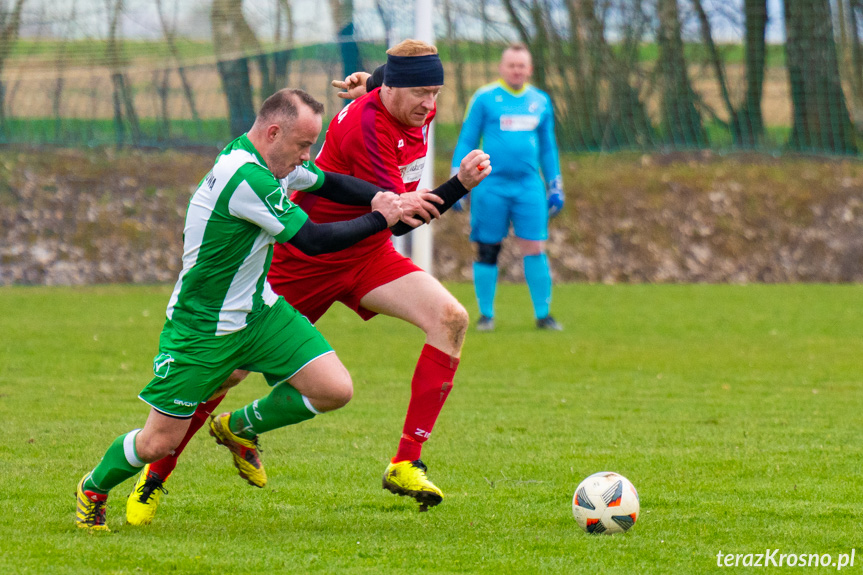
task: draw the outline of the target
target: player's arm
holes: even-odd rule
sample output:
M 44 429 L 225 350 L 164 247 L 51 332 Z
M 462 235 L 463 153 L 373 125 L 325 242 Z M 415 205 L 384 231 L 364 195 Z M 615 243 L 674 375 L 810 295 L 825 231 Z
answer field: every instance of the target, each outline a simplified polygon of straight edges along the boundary
M 315 190 L 308 192 L 341 204 L 356 206 L 368 206 L 377 193 L 382 191 L 378 186 L 357 178 L 347 175 L 331 172 L 324 172 L 324 178 L 321 186 Z
M 346 205 L 361 206 L 369 206 L 378 192 L 383 191 L 380 187 L 363 180 L 347 175 L 330 172 L 325 172 L 318 168 L 313 161 L 308 161 L 297 167 L 286 177 L 280 180 L 281 185 L 286 191 L 295 190 L 306 192 Z
M 441 198 L 442 202 L 438 207 L 439 214 L 443 214 L 467 194 L 480 182 L 491 173 L 491 167 L 488 155 L 480 150 L 472 150 L 461 162 L 458 173 L 449 180 L 437 188 L 428 192 Z M 397 236 L 404 235 L 419 225 L 418 221 L 412 225 L 402 220 L 391 227 L 392 233 Z
M 308 219 L 287 242 L 307 255 L 314 256 L 341 250 L 351 246 L 358 242 L 384 230 L 389 226 L 398 222 L 401 215 L 400 201 L 397 195 L 389 192 L 377 192 L 371 204 L 374 211 L 370 213 L 351 220 L 317 224 Z
M 231 215 L 256 225 L 270 234 L 280 243 L 290 243 L 308 255 L 318 255 L 343 249 L 384 230 L 401 219 L 401 199 L 395 194 L 388 192 L 379 192 L 371 202 L 372 212 L 349 221 L 319 224 L 310 221 L 307 214 L 289 199 L 284 183 L 274 179 L 271 173 L 259 165 L 250 163 L 240 169 L 244 182 L 232 194 L 228 208 Z
M 549 98 L 546 111 L 543 115 L 538 130 L 540 153 L 540 166 L 547 185 L 547 193 L 549 216 L 553 217 L 560 213 L 563 207 L 565 199 L 560 168 L 558 150 L 554 129 L 554 114 L 552 105 Z

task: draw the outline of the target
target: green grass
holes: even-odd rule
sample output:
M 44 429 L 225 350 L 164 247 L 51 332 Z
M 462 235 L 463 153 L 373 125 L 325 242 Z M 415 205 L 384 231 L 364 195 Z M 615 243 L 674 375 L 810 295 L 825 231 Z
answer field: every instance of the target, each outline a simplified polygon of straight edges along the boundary
M 170 483 L 156 522 L 148 528 L 123 527 L 124 502 L 131 481 L 115 490 L 108 511 L 112 534 L 90 535 L 73 527 L 74 483 L 96 463 L 113 437 L 143 424 L 147 409 L 135 396 L 148 379 L 169 287 L 2 288 L 0 295 L 0 411 L 5 430 L 0 445 L 0 573 L 476 573 L 696 573 L 716 571 L 716 552 L 846 553 L 860 544 L 861 423 L 860 365 L 863 285 L 677 286 L 568 285 L 556 287 L 554 309 L 567 331 L 541 334 L 533 329 L 525 286 L 503 285 L 500 290 L 497 332 L 469 334 L 455 388 L 423 455 L 432 477 L 448 494 L 444 504 L 420 515 L 412 503 L 382 491 L 379 478 L 398 438 L 408 394 L 408 382 L 422 339 L 417 329 L 383 317 L 366 324 L 339 306 L 318 324 L 355 378 L 355 398 L 345 409 L 263 438 L 270 485 L 264 490 L 252 489 L 237 477 L 228 457 L 203 433 L 194 439 Z M 601 469 L 624 473 L 640 491 L 643 515 L 630 533 L 611 537 L 587 536 L 578 529 L 569 510 L 572 491 L 582 478 Z M 223 406 L 235 407 L 267 392 L 262 379 L 255 375 L 229 395 Z M 475 316 L 471 285 L 449 286 Z

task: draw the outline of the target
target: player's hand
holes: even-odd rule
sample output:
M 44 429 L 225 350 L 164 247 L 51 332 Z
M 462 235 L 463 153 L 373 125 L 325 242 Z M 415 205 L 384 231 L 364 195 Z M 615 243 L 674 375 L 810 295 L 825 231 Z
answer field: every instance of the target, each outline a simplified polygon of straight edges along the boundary
M 355 72 L 346 77 L 344 81 L 333 80 L 331 83 L 332 86 L 344 91 L 337 93 L 338 97 L 344 99 L 356 99 L 366 94 L 366 80 L 372 75 L 366 72 Z
M 457 176 L 462 185 L 469 190 L 477 185 L 491 173 L 490 156 L 480 150 L 473 150 L 462 159 Z
M 433 219 L 440 217 L 440 213 L 435 204 L 441 204 L 445 201 L 440 197 L 426 189 L 413 192 L 406 192 L 401 195 L 403 214 L 403 221 L 412 227 L 416 227 L 424 223 L 428 223 Z
M 550 181 L 548 185 L 548 192 L 547 196 L 548 204 L 548 214 L 550 218 L 557 216 L 561 211 L 564 205 L 564 196 L 562 184 L 562 178 L 559 176 Z
M 386 219 L 388 228 L 394 225 L 402 218 L 402 202 L 401 197 L 397 194 L 390 192 L 381 191 L 375 195 L 371 202 L 371 207 L 373 211 L 379 211 Z

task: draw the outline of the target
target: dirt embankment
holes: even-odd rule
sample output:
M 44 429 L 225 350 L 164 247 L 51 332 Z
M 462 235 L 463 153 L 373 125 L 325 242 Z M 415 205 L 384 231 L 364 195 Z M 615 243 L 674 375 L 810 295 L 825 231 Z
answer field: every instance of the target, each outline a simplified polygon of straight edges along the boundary
M 656 155 L 615 154 L 563 158 L 567 205 L 564 214 L 552 222 L 548 249 L 556 281 L 623 282 L 838 282 L 863 280 L 863 163 L 857 160 L 827 160 L 815 158 L 696 154 Z M 122 282 L 174 282 L 180 267 L 183 218 L 190 193 L 212 164 L 214 153 L 75 151 L 7 151 L 0 156 L 0 284 L 76 284 Z M 449 214 L 435 225 L 435 273 L 444 280 L 470 279 L 473 250 L 467 239 L 467 214 Z M 522 280 L 521 261 L 508 241 L 501 256 L 502 278 L 515 281 Z

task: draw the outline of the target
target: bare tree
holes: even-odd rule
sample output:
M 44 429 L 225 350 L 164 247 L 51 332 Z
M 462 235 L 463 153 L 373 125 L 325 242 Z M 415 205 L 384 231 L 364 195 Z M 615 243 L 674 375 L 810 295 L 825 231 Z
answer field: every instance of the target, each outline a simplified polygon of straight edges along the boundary
M 444 18 L 446 26 L 446 40 L 449 50 L 450 60 L 454 67 L 455 83 L 455 88 L 458 110 L 457 117 L 463 117 L 469 100 L 469 95 L 465 80 L 465 55 L 460 48 L 459 44 L 455 31 L 455 24 L 452 7 L 452 0 L 444 0 L 443 6 L 444 10 Z
M 763 135 L 763 121 L 761 111 L 765 58 L 765 34 L 767 18 L 767 0 L 745 0 L 743 16 L 745 21 L 745 47 L 746 93 L 741 109 L 737 109 L 731 98 L 723 59 L 714 41 L 709 18 L 701 0 L 691 0 L 699 23 L 702 42 L 708 53 L 708 58 L 718 85 L 721 98 L 728 120 L 724 121 L 714 115 L 717 120 L 729 128 L 734 144 L 739 147 L 751 148 L 760 143 Z
M 177 71 L 183 90 L 183 94 L 199 136 L 203 133 L 202 123 L 196 106 L 193 89 L 187 77 L 176 41 L 177 35 L 176 29 L 177 11 L 179 4 L 175 4 L 174 16 L 170 22 L 164 11 L 163 0 L 156 0 L 157 10 L 164 38 L 172 58 L 177 65 Z M 163 91 L 163 116 L 167 125 L 167 85 Z M 167 78 L 163 81 L 167 84 Z
M 640 94 L 639 79 L 639 49 L 649 21 L 641 0 L 628 1 L 619 5 L 603 4 L 606 11 L 615 10 L 620 15 L 623 25 L 616 49 L 612 49 L 606 38 L 604 13 L 600 15 L 593 0 L 582 0 L 581 12 L 585 27 L 586 43 L 594 53 L 597 63 L 593 65 L 600 71 L 601 81 L 608 86 L 607 108 L 602 123 L 602 136 L 600 147 L 604 149 L 614 149 L 622 147 L 648 147 L 656 141 L 656 136 Z
M 217 65 L 228 104 L 230 130 L 232 137 L 237 137 L 247 131 L 254 124 L 255 112 L 248 62 L 248 52 L 257 54 L 261 52 L 258 40 L 242 13 L 242 0 L 213 0 L 211 18 L 214 47 L 218 61 Z
M 24 5 L 25 0 L 16 0 L 10 10 L 6 10 L 5 1 L 0 8 L 0 78 L 2 78 L 2 74 L 7 60 L 18 38 L 21 21 L 22 10 Z M 6 85 L 0 80 L 0 129 L 5 131 L 6 119 Z
M 122 147 L 125 142 L 125 124 L 128 123 L 131 133 L 133 145 L 139 145 L 141 141 L 141 133 L 138 119 L 134 104 L 134 98 L 130 84 L 126 76 L 119 23 L 124 10 L 123 0 L 106 0 L 106 5 L 109 22 L 109 31 L 106 46 L 106 63 L 110 73 L 113 89 L 112 95 L 115 125 L 118 147 Z
M 685 147 L 700 147 L 707 144 L 707 138 L 698 112 L 695 106 L 696 98 L 688 76 L 687 63 L 685 59 L 677 0 L 658 0 L 657 4 L 659 21 L 658 34 L 658 45 L 659 49 L 657 67 L 661 93 L 661 119 L 664 136 L 669 143 Z
M 857 152 L 856 135 L 847 109 L 840 78 L 830 8 L 830 0 L 796 0 L 784 2 L 784 15 L 786 31 L 786 65 L 788 72 L 793 108 L 793 128 L 787 144 L 790 149 L 853 153 Z
M 68 41 L 72 31 L 72 24 L 76 18 L 76 2 L 73 0 L 70 6 L 69 14 L 65 19 L 57 48 L 54 62 L 55 64 L 56 76 L 54 88 L 52 95 L 52 109 L 54 120 L 54 139 L 58 142 L 62 140 L 62 97 L 65 85 L 65 72 L 69 62 L 67 49 L 68 45 Z
M 358 47 L 354 37 L 354 24 L 353 20 L 354 10 L 353 0 L 329 0 L 332 19 L 339 38 L 339 43 L 342 57 L 343 71 L 345 75 L 363 69 Z
M 746 92 L 743 102 L 736 114 L 732 131 L 739 139 L 738 144 L 743 147 L 752 147 L 758 145 L 764 139 L 764 124 L 762 108 L 763 91 L 766 63 L 766 28 L 768 20 L 767 0 L 744 0 L 745 32 L 745 58 Z

